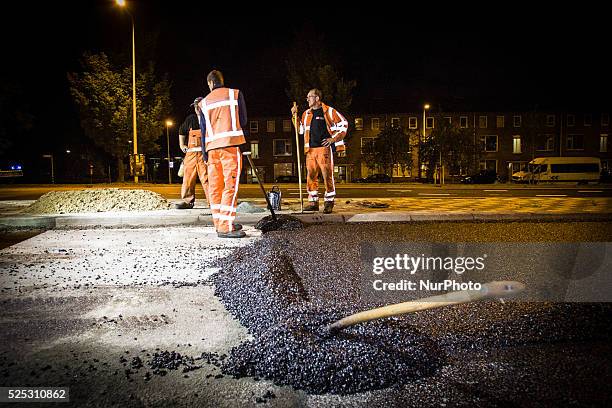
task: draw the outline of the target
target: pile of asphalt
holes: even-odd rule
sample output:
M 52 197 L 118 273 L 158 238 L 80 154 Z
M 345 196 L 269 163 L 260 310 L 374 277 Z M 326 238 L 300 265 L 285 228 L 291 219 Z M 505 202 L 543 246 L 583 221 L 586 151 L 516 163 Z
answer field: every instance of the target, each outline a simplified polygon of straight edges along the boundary
M 159 194 L 148 190 L 134 190 L 113 188 L 103 189 L 73 190 L 67 191 L 55 191 L 47 193 L 41 197 L 35 202 L 23 210 L 23 213 L 34 214 L 54 214 L 85 213 L 115 211 L 140 211 L 161 210 L 170 208 L 170 203 Z
M 606 380 L 593 374 L 598 370 L 596 351 L 611 340 L 612 308 L 607 304 L 579 304 L 536 302 L 483 302 L 459 305 L 366 323 L 345 329 L 337 334 L 329 334 L 325 329 L 326 325 L 342 317 L 380 305 L 361 296 L 360 248 L 363 242 L 392 244 L 409 241 L 464 242 L 464 229 L 471 229 L 470 224 L 456 223 L 427 229 L 429 235 L 422 234 L 422 226 L 390 224 L 343 226 L 314 226 L 291 232 L 272 232 L 251 246 L 242 248 L 218 263 L 222 272 L 212 276 L 216 292 L 226 307 L 253 335 L 253 339 L 234 348 L 222 368 L 226 374 L 264 378 L 313 393 L 351 394 L 394 386 L 403 386 L 410 389 L 426 383 L 441 389 L 452 384 L 466 382 L 466 375 L 485 384 L 497 357 L 511 355 L 519 361 L 511 369 L 501 368 L 495 372 L 496 382 L 499 376 L 506 387 L 491 391 L 489 403 L 511 391 L 518 400 L 522 389 L 529 389 L 529 398 L 557 393 L 559 402 L 577 401 L 589 394 L 588 385 Z M 571 240 L 604 241 L 610 227 L 594 224 L 591 232 L 584 224 L 554 237 L 558 241 Z M 490 236 L 481 236 L 483 242 L 497 242 L 508 224 L 500 224 L 491 228 Z M 482 388 L 474 386 L 470 395 L 455 396 L 466 403 L 475 403 Z M 581 390 L 570 396 L 566 382 L 568 374 Z M 538 230 L 534 228 L 534 237 L 524 234 L 518 238 L 526 242 L 542 240 Z M 572 359 L 569 350 L 579 348 L 575 353 L 581 357 L 556 364 L 560 355 Z M 562 376 L 559 367 L 568 362 L 577 366 Z M 516 280 L 528 279 L 517 271 Z M 512 229 L 521 230 L 519 223 L 513 223 Z M 539 352 L 527 351 L 535 346 Z M 556 231 L 554 224 L 547 229 Z

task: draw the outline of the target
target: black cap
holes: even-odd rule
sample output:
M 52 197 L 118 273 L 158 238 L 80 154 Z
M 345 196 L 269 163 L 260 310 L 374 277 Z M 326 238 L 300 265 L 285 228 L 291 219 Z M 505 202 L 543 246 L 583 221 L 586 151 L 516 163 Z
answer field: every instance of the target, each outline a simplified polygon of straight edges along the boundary
M 192 107 L 198 104 L 203 98 L 204 97 L 199 97 L 195 98 L 193 102 L 190 106 Z

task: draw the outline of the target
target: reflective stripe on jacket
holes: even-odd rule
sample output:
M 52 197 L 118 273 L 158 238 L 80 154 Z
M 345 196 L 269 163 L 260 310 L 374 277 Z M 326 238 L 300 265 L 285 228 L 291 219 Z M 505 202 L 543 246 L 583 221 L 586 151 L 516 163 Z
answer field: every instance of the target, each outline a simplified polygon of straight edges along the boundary
M 222 87 L 213 90 L 198 104 L 203 114 L 206 123 L 205 150 L 207 151 L 218 148 L 241 145 L 246 142 L 239 118 L 238 105 L 239 90 Z
M 327 128 L 328 131 L 334 141 L 336 151 L 344 151 L 346 147 L 343 140 L 347 133 L 348 127 L 348 122 L 343 115 L 333 108 L 322 103 L 322 107 Z M 308 152 L 309 148 L 310 128 L 311 122 L 313 117 L 312 110 L 308 109 L 303 114 L 299 126 L 299 133 L 304 135 L 304 153 Z

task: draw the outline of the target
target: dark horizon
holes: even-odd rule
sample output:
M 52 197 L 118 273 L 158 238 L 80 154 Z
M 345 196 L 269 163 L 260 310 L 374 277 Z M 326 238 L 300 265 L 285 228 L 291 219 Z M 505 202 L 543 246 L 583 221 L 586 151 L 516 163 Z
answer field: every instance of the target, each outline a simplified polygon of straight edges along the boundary
M 167 73 L 172 83 L 171 97 L 174 109 L 167 116 L 179 124 L 190 111 L 189 105 L 195 96 L 204 94 L 204 76 L 213 68 L 223 71 L 228 85 L 242 90 L 246 98 L 249 116 L 277 116 L 289 114 L 291 103 L 285 92 L 287 86 L 285 60 L 296 33 L 307 22 L 327 40 L 326 46 L 340 62 L 344 78 L 357 80 L 350 113 L 374 113 L 419 112 L 426 101 L 432 106 L 432 111 L 532 111 L 537 110 L 598 112 L 609 110 L 612 86 L 607 70 L 607 36 L 596 30 L 565 33 L 542 26 L 536 30 L 509 31 L 502 27 L 490 35 L 491 26 L 481 28 L 481 32 L 427 29 L 409 25 L 401 17 L 371 17 L 349 18 L 339 26 L 320 19 L 248 16 L 236 17 L 233 29 L 228 29 L 228 19 L 208 20 L 205 5 L 186 3 L 171 6 L 167 3 L 141 1 L 129 3 L 136 25 L 137 66 L 144 63 L 144 53 L 154 58 L 159 73 Z M 2 69 L 3 87 L 17 85 L 35 117 L 38 129 L 51 124 L 64 135 L 81 136 L 78 112 L 69 94 L 66 73 L 81 70 L 79 59 L 85 51 L 124 55 L 128 66 L 131 62 L 131 25 L 129 17 L 110 0 L 99 0 L 91 2 L 78 2 L 60 11 L 45 3 L 30 11 L 22 4 L 7 17 L 12 20 L 3 26 L 6 58 Z M 154 48 L 148 46 L 149 39 L 144 33 L 159 35 Z M 18 15 L 28 15 L 27 24 L 17 21 Z M 200 36 L 209 36 L 209 41 L 201 45 Z M 38 101 L 45 100 L 44 109 Z

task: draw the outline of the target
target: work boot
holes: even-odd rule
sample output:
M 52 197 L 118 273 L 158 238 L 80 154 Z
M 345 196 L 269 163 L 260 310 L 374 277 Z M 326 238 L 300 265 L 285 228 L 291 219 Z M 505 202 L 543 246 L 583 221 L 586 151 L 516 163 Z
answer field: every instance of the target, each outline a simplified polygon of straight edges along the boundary
M 304 208 L 304 211 L 319 211 L 319 207 L 318 202 L 311 202 L 308 206 Z
M 324 214 L 328 214 L 332 213 L 334 202 L 332 201 L 326 201 L 324 204 L 324 208 L 323 212 Z
M 220 238 L 242 238 L 246 236 L 245 232 L 241 230 L 237 230 L 239 231 L 223 232 L 218 232 L 217 235 Z
M 243 225 L 238 223 L 233 223 L 233 229 L 236 231 L 242 230 L 243 229 Z
M 192 209 L 194 205 L 193 203 L 182 202 L 174 205 L 174 208 L 177 209 Z

